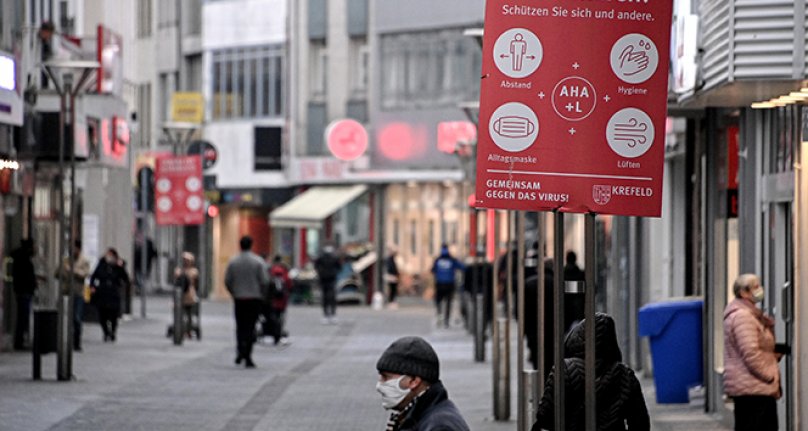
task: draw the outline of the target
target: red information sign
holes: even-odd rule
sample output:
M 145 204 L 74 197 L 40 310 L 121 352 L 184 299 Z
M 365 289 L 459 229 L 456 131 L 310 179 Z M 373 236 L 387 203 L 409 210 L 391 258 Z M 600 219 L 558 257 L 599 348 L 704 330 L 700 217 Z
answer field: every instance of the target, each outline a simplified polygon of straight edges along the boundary
M 672 0 L 488 0 L 486 10 L 477 167 L 476 207 L 522 210 L 556 210 L 571 212 L 642 216 L 660 216 L 661 208 L 665 129 Z
M 332 122 L 327 128 L 325 133 L 327 145 L 332 154 L 337 158 L 344 161 L 349 161 L 356 160 L 364 154 L 368 146 L 368 135 L 366 130 L 359 122 L 349 119 L 345 119 Z
M 204 194 L 200 156 L 171 156 L 161 157 L 156 160 L 155 179 L 155 212 L 157 225 L 197 225 L 204 222 Z

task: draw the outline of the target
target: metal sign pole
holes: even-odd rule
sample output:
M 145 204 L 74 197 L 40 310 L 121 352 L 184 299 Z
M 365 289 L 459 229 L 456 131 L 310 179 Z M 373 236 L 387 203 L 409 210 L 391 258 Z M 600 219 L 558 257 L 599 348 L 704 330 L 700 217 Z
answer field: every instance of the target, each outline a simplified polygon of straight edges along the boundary
M 554 329 L 554 365 L 555 369 L 554 376 L 554 410 L 555 430 L 565 430 L 565 380 L 564 343 L 565 330 L 564 325 L 564 298 L 564 276 L 563 271 L 564 239 L 564 213 L 555 210 L 554 233 Z
M 596 365 L 595 338 L 595 296 L 597 287 L 595 281 L 597 269 L 596 260 L 596 241 L 595 228 L 596 214 L 590 213 L 585 215 L 585 302 L 584 306 L 585 326 L 585 422 L 587 431 L 593 431 L 597 430 L 596 415 L 596 402 L 595 369 Z
M 545 269 L 546 241 L 546 222 L 547 214 L 539 211 L 537 219 L 537 235 L 536 239 L 537 243 L 536 260 L 537 270 L 537 303 L 535 304 L 538 315 L 535 329 L 537 336 L 536 351 L 532 353 L 537 356 L 536 360 L 539 384 L 538 386 L 539 394 L 543 392 L 544 385 L 547 374 L 548 365 L 545 360 L 544 350 L 548 340 L 545 339 L 545 304 L 547 299 L 545 296 Z M 541 354 L 538 349 L 542 350 Z
M 492 341 L 491 346 L 493 374 L 493 398 L 494 416 L 495 420 L 502 420 L 500 415 L 501 411 L 501 402 L 500 395 L 501 391 L 500 370 L 501 352 L 499 347 L 500 337 L 500 332 L 498 307 L 499 297 L 499 284 L 497 275 L 499 269 L 498 258 L 494 252 L 492 281 L 491 308 Z M 491 235 L 496 249 L 498 234 L 497 211 L 487 211 L 487 217 L 493 217 L 493 221 L 486 220 L 486 224 L 494 227 L 490 231 L 486 233 L 486 243 L 489 243 L 488 236 Z
M 518 327 L 517 331 L 518 335 L 517 350 L 517 381 L 518 387 L 517 396 L 518 408 L 517 415 L 518 429 L 522 431 L 526 430 L 530 419 L 525 416 L 528 409 L 526 405 L 526 384 L 524 353 L 525 343 L 524 344 L 525 302 L 525 220 L 526 222 L 525 212 L 517 211 L 516 216 L 517 264 L 517 317 Z
M 145 319 L 147 314 L 146 311 L 146 291 L 148 280 L 148 238 L 147 234 L 148 216 L 148 185 L 148 176 L 146 168 L 141 168 L 140 177 L 141 222 L 141 231 L 142 243 L 140 249 L 140 268 L 137 269 L 140 271 L 140 286 L 141 308 L 141 318 Z

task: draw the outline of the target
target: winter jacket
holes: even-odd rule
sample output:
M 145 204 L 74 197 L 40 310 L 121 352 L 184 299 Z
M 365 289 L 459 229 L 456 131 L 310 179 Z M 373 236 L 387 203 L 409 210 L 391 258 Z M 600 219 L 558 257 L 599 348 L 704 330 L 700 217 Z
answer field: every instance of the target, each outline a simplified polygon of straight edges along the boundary
M 468 431 L 469 428 L 454 403 L 448 399 L 448 393 L 440 381 L 438 381 L 430 386 L 428 390 L 418 398 L 415 404 L 402 421 L 399 431 Z
M 595 317 L 596 331 L 596 414 L 598 431 L 646 431 L 650 430 L 650 420 L 640 384 L 633 371 L 622 362 L 622 357 L 617 341 L 613 318 L 599 312 Z M 585 367 L 584 362 L 585 340 L 585 327 L 582 321 L 572 329 L 565 342 L 566 390 L 565 397 L 566 431 L 585 430 Z M 554 379 L 555 367 L 545 383 L 545 390 L 537 412 L 537 421 L 533 426 L 532 431 L 538 431 L 542 429 L 554 430 Z
M 15 294 L 19 296 L 29 296 L 33 295 L 38 286 L 31 251 L 23 247 L 15 249 L 11 254 L 12 260 L 12 274 L 14 290 Z
M 724 336 L 725 340 L 724 359 L 724 391 L 729 396 L 755 395 L 780 398 L 780 376 L 777 358 L 774 351 L 775 341 L 773 330 L 774 321 L 746 299 L 736 298 L 726 306 L 724 314 Z
M 269 277 L 267 268 L 265 262 L 257 255 L 249 251 L 244 251 L 231 259 L 227 267 L 225 277 L 225 286 L 234 299 L 255 299 L 259 300 L 263 298 L 263 288 L 269 284 Z
M 120 309 L 121 301 L 121 290 L 125 288 L 129 281 L 128 276 L 122 266 L 108 263 L 103 257 L 99 262 L 91 278 L 90 285 L 92 286 L 93 292 L 91 301 L 97 307 L 111 309 Z
M 329 284 L 335 282 L 342 268 L 342 264 L 339 258 L 333 252 L 323 252 L 323 254 L 316 259 L 314 263 L 318 278 L 321 283 Z
M 437 284 L 455 284 L 456 271 L 464 269 L 464 265 L 451 255 L 445 246 L 441 251 L 441 255 L 436 259 L 433 265 L 432 272 L 433 273 Z
M 288 301 L 291 291 L 292 283 L 289 274 L 289 269 L 282 263 L 277 263 L 272 265 L 269 271 L 270 279 L 275 279 L 279 280 L 284 291 L 280 294 L 276 293 L 272 295 L 271 304 L 273 309 L 280 311 L 285 311 L 288 305 Z M 271 288 L 275 286 L 270 286 Z

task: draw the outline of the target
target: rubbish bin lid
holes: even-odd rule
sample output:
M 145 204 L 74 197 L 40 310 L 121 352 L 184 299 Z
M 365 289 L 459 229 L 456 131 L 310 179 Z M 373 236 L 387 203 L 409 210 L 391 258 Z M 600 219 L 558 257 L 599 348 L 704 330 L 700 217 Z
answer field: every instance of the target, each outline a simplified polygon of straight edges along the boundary
M 656 336 L 662 333 L 675 315 L 679 312 L 693 310 L 701 310 L 703 307 L 703 299 L 699 297 L 690 299 L 678 299 L 648 304 L 639 309 L 638 328 L 640 336 Z

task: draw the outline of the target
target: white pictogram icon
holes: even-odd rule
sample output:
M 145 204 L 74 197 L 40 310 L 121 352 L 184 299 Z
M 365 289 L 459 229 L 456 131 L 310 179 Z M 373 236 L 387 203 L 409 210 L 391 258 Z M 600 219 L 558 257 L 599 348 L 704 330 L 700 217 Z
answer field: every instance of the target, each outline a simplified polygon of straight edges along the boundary
M 610 62 L 612 69 L 616 76 L 625 82 L 631 84 L 637 84 L 645 82 L 653 76 L 657 69 L 659 60 L 659 56 L 658 51 L 651 39 L 644 35 L 636 33 L 632 33 L 622 37 L 613 45 L 610 56 Z
M 191 176 L 186 179 L 186 184 L 185 182 L 186 189 L 192 192 L 194 192 L 198 191 L 201 187 L 201 182 L 199 177 Z
M 173 206 L 172 202 L 170 198 L 165 196 L 160 198 L 159 198 L 157 203 L 158 209 L 162 212 L 169 212 Z
M 527 106 L 520 103 L 513 102 L 502 105 L 495 111 L 490 120 L 489 127 L 490 136 L 496 145 L 503 150 L 510 152 L 519 152 L 531 146 L 535 141 L 538 135 L 539 129 L 539 122 L 534 112 Z
M 655 130 L 652 122 L 649 116 L 644 112 L 635 108 L 625 108 L 613 115 L 607 125 L 606 135 L 608 143 L 612 150 L 619 155 L 626 158 L 635 158 L 643 155 L 649 150 L 653 143 Z
M 170 180 L 166 178 L 161 178 L 163 179 L 158 180 L 156 186 L 158 192 L 162 193 L 166 193 L 170 191 L 172 186 L 172 184 Z
M 186 204 L 187 208 L 192 211 L 198 211 L 202 206 L 202 201 L 200 197 L 195 195 L 192 195 L 187 199 Z
M 523 78 L 528 76 L 537 70 L 541 63 L 543 58 L 543 48 L 541 43 L 537 36 L 529 30 L 521 28 L 514 28 L 503 33 L 496 41 L 493 52 L 495 63 L 500 71 L 509 77 L 514 78 Z

